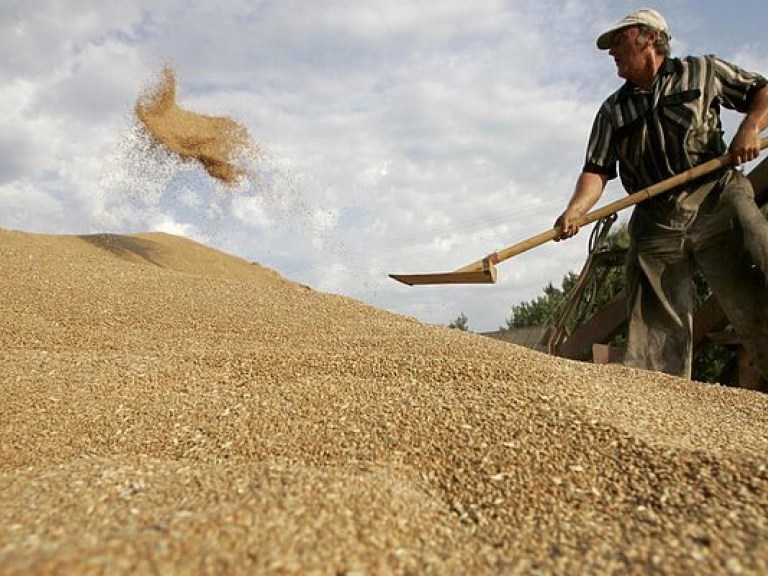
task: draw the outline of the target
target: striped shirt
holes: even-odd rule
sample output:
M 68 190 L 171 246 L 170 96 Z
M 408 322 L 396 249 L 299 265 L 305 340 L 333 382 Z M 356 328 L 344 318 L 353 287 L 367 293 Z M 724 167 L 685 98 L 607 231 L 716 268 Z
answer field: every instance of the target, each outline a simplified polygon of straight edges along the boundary
M 584 171 L 616 177 L 617 162 L 623 187 L 629 192 L 635 192 L 723 154 L 727 151 L 720 119 L 720 106 L 746 113 L 755 92 L 766 85 L 766 79 L 713 56 L 679 58 L 667 58 L 663 63 L 650 91 L 643 90 L 629 81 L 603 103 L 594 121 L 588 147 Z

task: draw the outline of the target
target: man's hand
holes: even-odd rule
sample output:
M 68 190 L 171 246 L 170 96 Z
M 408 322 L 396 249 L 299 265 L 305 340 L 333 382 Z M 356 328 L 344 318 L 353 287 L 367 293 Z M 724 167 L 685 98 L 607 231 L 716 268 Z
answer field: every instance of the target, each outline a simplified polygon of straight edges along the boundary
M 758 157 L 760 153 L 760 132 L 757 126 L 749 122 L 744 121 L 740 126 L 730 146 L 732 161 L 735 166 L 748 162 Z
M 768 86 L 763 86 L 753 97 L 748 111 L 737 131 L 731 143 L 729 150 L 732 156 L 732 161 L 735 166 L 756 159 L 760 153 L 760 133 L 768 127 Z
M 604 175 L 588 172 L 582 172 L 577 181 L 575 189 L 566 209 L 555 221 L 554 228 L 558 230 L 560 234 L 554 239 L 558 241 L 571 238 L 578 233 L 579 227 L 575 221 L 587 213 L 595 204 L 601 196 L 608 178 Z
M 579 226 L 574 223 L 575 215 L 569 210 L 567 210 L 559 216 L 555 222 L 554 227 L 558 230 L 559 234 L 554 240 L 558 242 L 572 237 L 577 234 L 579 230 Z

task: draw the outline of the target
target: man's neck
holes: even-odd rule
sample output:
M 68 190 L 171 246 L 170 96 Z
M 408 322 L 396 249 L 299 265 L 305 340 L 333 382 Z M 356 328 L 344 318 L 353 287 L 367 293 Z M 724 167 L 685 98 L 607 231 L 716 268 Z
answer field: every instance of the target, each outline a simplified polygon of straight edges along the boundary
M 665 59 L 665 57 L 655 52 L 651 52 L 645 62 L 643 67 L 631 81 L 643 90 L 650 90 L 652 87 L 662 65 Z

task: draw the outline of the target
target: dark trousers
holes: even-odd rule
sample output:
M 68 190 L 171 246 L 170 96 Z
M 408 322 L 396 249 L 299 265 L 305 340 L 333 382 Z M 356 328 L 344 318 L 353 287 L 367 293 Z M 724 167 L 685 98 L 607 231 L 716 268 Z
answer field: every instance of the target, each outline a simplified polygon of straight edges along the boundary
M 629 226 L 631 241 L 626 264 L 629 313 L 629 328 L 627 350 L 624 363 L 630 366 L 669 373 L 687 378 L 691 377 L 693 338 L 693 263 L 698 264 L 710 287 L 744 345 L 754 356 L 764 379 L 768 376 L 768 223 L 754 201 L 754 192 L 749 181 L 737 170 L 729 170 L 721 176 L 670 196 L 651 199 L 636 207 Z

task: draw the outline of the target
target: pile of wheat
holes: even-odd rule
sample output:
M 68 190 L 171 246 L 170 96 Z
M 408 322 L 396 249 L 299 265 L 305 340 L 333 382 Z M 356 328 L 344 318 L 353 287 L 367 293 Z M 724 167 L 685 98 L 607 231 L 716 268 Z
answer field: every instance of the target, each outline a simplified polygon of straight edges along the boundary
M 57 237 L 0 231 L 0 502 L 0 574 L 588 574 L 767 574 L 768 532 L 765 456 L 768 448 L 768 399 L 759 393 L 688 382 L 652 373 L 564 361 L 484 337 L 433 326 L 296 284 L 262 267 L 169 235 Z

